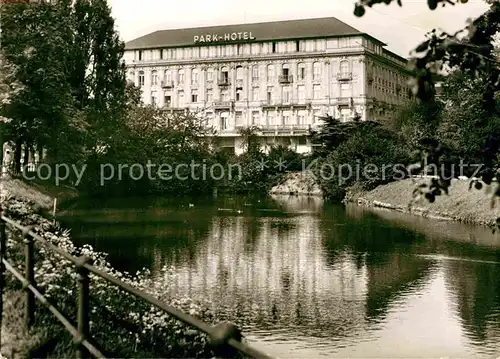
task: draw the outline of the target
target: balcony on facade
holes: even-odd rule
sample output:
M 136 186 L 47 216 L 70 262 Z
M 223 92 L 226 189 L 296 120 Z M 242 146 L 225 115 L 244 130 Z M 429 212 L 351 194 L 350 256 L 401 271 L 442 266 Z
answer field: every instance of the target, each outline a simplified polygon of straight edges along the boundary
M 279 83 L 286 84 L 292 83 L 293 81 L 293 76 L 291 75 L 280 75 L 278 79 Z
M 219 110 L 229 110 L 233 109 L 234 105 L 234 101 L 214 101 L 213 104 L 214 109 Z
M 351 106 L 351 108 L 354 104 L 353 99 L 352 97 L 340 97 L 336 98 L 336 105 L 345 107 L 346 106 Z
M 219 78 L 217 82 L 218 86 L 221 87 L 226 87 L 230 86 L 230 82 L 228 78 Z
M 352 72 L 341 72 L 337 73 L 337 80 L 340 81 L 351 81 L 353 77 L 352 76 Z
M 265 109 L 268 108 L 300 108 L 308 108 L 312 105 L 310 101 L 302 100 L 291 100 L 289 101 L 261 101 L 261 107 Z
M 172 81 L 167 81 L 163 80 L 162 82 L 161 80 L 161 87 L 165 89 L 169 89 L 174 87 L 174 82 Z
M 273 125 L 259 125 L 257 126 L 263 133 L 268 132 L 283 132 L 295 134 L 303 133 L 307 133 L 311 128 L 311 124 L 275 124 Z

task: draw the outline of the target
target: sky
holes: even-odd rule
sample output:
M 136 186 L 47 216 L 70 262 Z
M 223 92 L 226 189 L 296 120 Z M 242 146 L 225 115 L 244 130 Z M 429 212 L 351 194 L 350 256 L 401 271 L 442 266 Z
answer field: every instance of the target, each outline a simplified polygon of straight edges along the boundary
M 434 28 L 442 29 L 451 33 L 466 26 L 467 18 L 476 18 L 487 10 L 487 4 L 481 0 L 470 0 L 465 4 L 451 5 L 432 11 L 428 9 L 426 0 L 403 0 L 403 8 L 394 3 L 390 5 L 380 4 L 368 9 L 362 18 L 357 18 L 353 14 L 355 0 L 242 0 L 238 1 L 220 0 L 184 0 L 180 1 L 164 0 L 109 0 L 116 26 L 123 41 L 128 41 L 157 30 L 232 24 L 239 24 L 283 20 L 324 17 L 335 17 L 361 31 L 367 33 L 388 44 L 388 49 L 402 56 L 408 57 L 412 49 L 425 38 L 425 34 Z

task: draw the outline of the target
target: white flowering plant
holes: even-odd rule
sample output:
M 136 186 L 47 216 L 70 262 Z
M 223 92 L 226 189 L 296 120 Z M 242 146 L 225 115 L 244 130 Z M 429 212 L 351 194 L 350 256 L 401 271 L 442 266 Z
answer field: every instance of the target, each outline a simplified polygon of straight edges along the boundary
M 114 357 L 175 357 L 210 358 L 214 356 L 206 335 L 184 324 L 143 300 L 127 293 L 94 274 L 90 274 L 90 332 L 94 344 L 106 355 Z M 142 290 L 168 304 L 210 324 L 220 321 L 221 317 L 217 319 L 210 302 L 195 302 L 188 297 L 174 298 L 166 296 L 162 286 L 153 280 L 150 271 L 145 269 L 133 275 L 115 270 L 106 259 L 106 254 L 94 251 L 90 245 L 75 246 L 71 240 L 69 231 L 62 229 L 59 225 L 34 212 L 30 203 L 13 198 L 5 198 L 2 205 L 6 216 L 26 226 L 32 226 L 32 231 L 76 257 L 84 255 L 91 259 L 94 266 L 132 286 Z M 74 264 L 42 245 L 35 244 L 35 280 L 37 288 L 75 324 L 76 320 L 78 294 L 77 289 L 77 272 Z M 74 347 L 71 336 L 50 312 L 37 304 L 35 328 L 41 328 L 46 334 L 45 354 L 54 357 L 71 357 L 75 355 Z M 19 239 L 21 232 L 8 227 L 8 252 L 9 260 L 24 273 L 24 257 L 22 243 Z M 20 282 L 15 280 L 12 275 L 7 275 L 9 288 L 21 288 Z M 173 276 L 172 268 L 165 267 L 162 274 L 166 281 Z

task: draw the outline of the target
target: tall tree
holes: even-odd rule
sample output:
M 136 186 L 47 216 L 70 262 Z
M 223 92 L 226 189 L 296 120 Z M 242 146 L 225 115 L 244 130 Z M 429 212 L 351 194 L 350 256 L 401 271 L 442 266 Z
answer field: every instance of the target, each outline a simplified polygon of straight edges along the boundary
M 13 120 L 9 127 L 10 140 L 14 141 L 19 149 L 22 143 L 31 146 L 35 144 L 47 148 L 52 161 L 85 161 L 86 157 L 102 145 L 111 145 L 116 127 L 121 126 L 125 108 L 125 71 L 122 59 L 124 44 L 119 40 L 109 8 L 105 0 L 60 0 L 54 3 L 20 4 L 9 4 L 2 7 L 3 46 L 7 59 L 18 67 L 16 78 L 24 85 L 24 90 L 13 99 L 6 112 Z
M 2 50 L 5 54 L 6 60 L 16 65 L 16 79 L 23 84 L 23 89 L 13 98 L 6 110 L 6 116 L 12 119 L 8 127 L 8 138 L 16 144 L 16 170 L 19 171 L 21 145 L 25 143 L 29 147 L 35 144 L 50 147 L 53 151 L 57 148 L 55 144 L 61 138 L 53 136 L 63 133 L 71 115 L 72 99 L 69 93 L 66 79 L 68 62 L 66 56 L 68 50 L 65 36 L 68 26 L 68 18 L 58 13 L 59 6 L 55 7 L 44 3 L 35 4 L 10 4 L 2 6 Z
M 497 118 L 500 110 L 498 103 L 498 91 L 500 87 L 500 66 L 494 44 L 500 29 L 500 2 L 496 0 L 485 0 L 491 6 L 485 13 L 469 23 L 465 28 L 453 34 L 433 30 L 425 41 L 416 47 L 416 51 L 420 56 L 412 60 L 412 65 L 415 76 L 413 83 L 413 91 L 419 99 L 425 102 L 431 102 L 435 99 L 434 79 L 445 68 L 459 71 L 473 81 L 477 80 L 481 87 L 480 98 L 473 97 L 474 106 L 491 115 L 493 119 Z M 500 183 L 500 175 L 496 159 L 500 151 L 500 140 L 496 134 L 483 141 L 481 152 L 485 165 L 481 174 L 481 178 L 486 184 L 490 184 L 495 176 Z M 429 156 L 436 165 L 445 167 L 439 172 L 449 177 L 450 163 L 441 163 L 440 159 L 443 154 L 443 147 L 434 143 L 430 147 Z M 354 12 L 355 16 L 364 16 L 366 6 L 370 7 L 382 3 L 389 4 L 396 2 L 403 7 L 403 0 L 359 0 L 355 7 Z M 442 175 L 439 180 L 435 180 L 429 188 L 434 194 L 446 193 L 451 182 Z M 438 5 L 453 5 L 467 2 L 467 0 L 427 0 L 428 5 L 431 10 L 435 10 Z M 496 195 L 500 195 L 500 188 L 498 188 Z
M 73 57 L 74 71 L 70 80 L 73 94 L 77 97 L 79 107 L 86 111 L 91 129 L 88 144 L 90 150 L 102 145 L 111 145 L 114 133 L 117 127 L 123 126 L 123 116 L 125 112 L 127 99 L 125 93 L 126 86 L 125 73 L 125 66 L 122 60 L 124 49 L 124 44 L 120 39 L 114 27 L 114 21 L 111 15 L 111 11 L 106 0 L 75 0 L 73 13 L 75 33 L 73 48 Z

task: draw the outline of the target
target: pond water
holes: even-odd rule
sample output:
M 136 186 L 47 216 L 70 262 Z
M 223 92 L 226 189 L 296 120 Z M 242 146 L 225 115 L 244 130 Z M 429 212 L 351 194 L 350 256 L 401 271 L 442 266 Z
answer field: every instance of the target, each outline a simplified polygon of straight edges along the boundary
M 193 298 L 209 299 L 230 318 L 240 318 L 244 333 L 252 344 L 271 355 L 283 358 L 354 357 L 426 357 L 500 357 L 500 235 L 485 228 L 428 219 L 381 210 L 375 211 L 358 207 L 327 204 L 316 198 L 280 197 L 259 200 L 240 197 L 172 199 L 147 198 L 82 201 L 71 209 L 60 213 L 60 220 L 71 229 L 74 242 L 91 244 L 96 250 L 109 253 L 109 260 L 116 268 L 134 273 L 143 267 L 150 268 L 154 277 L 164 265 L 173 266 L 176 280 L 164 289 L 172 294 L 184 294 Z

